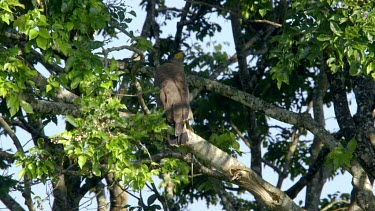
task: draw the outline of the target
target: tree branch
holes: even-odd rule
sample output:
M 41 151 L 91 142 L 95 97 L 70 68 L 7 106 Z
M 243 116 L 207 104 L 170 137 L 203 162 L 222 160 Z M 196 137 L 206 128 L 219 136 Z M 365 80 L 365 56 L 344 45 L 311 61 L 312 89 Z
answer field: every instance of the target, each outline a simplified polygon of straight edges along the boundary
M 24 178 L 24 192 L 23 190 L 22 195 L 25 199 L 25 203 L 30 211 L 34 211 L 35 209 L 31 196 L 31 182 L 27 175 L 25 175 Z M 13 142 L 17 149 L 17 151 L 23 154 L 24 154 L 24 151 L 22 146 L 18 138 L 14 132 L 3 118 L 0 115 L 0 124 L 9 135 L 13 141 Z
M 186 2 L 183 10 L 181 14 L 181 16 L 180 20 L 177 24 L 177 29 L 175 35 L 175 47 L 178 48 L 181 42 L 183 29 L 184 25 L 185 25 L 184 22 L 186 22 L 186 18 L 191 6 L 191 3 L 187 2 Z M 177 50 L 176 48 L 175 50 Z
M 0 194 L 0 199 L 9 210 L 16 211 L 24 211 L 24 210 L 19 203 L 8 194 L 10 193 L 2 193 L 4 194 Z
M 5 160 L 10 163 L 13 163 L 15 161 L 14 154 L 9 153 L 5 151 L 0 151 L 0 160 Z
M 348 141 L 352 139 L 355 135 L 356 133 L 356 127 L 353 119 L 350 112 L 349 105 L 347 98 L 346 91 L 345 78 L 342 72 L 338 72 L 334 74 L 328 72 L 328 78 L 331 86 L 330 87 L 333 97 L 334 110 L 337 121 L 340 128 L 344 133 L 343 134 L 346 140 Z M 328 69 L 327 67 L 328 71 L 330 71 L 329 67 Z
M 39 113 L 55 115 L 71 115 L 77 117 L 81 115 L 79 107 L 71 104 L 59 102 L 53 102 L 41 100 L 37 100 L 33 97 L 25 94 L 22 94 L 22 99 L 29 103 L 30 103 L 33 108 L 34 111 Z
M 24 151 L 21 143 L 18 138 L 14 132 L 10 127 L 7 122 L 6 122 L 2 116 L 0 116 L 0 125 L 4 128 L 5 132 L 9 135 L 13 142 L 16 147 L 17 151 L 23 153 L 24 153 Z
M 77 95 L 65 89 L 60 87 L 53 95 L 52 98 L 53 99 L 59 102 L 73 103 L 75 99 L 79 98 Z M 41 74 L 37 71 L 38 74 L 31 79 L 34 81 L 36 86 L 40 91 L 44 92 L 46 91 L 46 87 L 48 83 L 47 79 Z
M 325 162 L 326 156 L 328 155 L 329 151 L 327 148 L 322 148 L 324 149 L 321 149 L 318 156 L 315 160 L 314 162 L 309 168 L 308 172 L 304 175 L 291 187 L 287 190 L 285 192 L 290 198 L 294 199 L 298 194 L 308 183 L 310 181 L 314 178 L 315 174 L 319 171 Z
M 307 129 L 322 140 L 325 145 L 331 149 L 335 148 L 335 147 L 340 145 L 334 137 L 324 128 L 317 124 L 310 114 L 306 113 L 301 114 L 286 110 L 273 105 L 266 102 L 250 94 L 244 92 L 237 89 L 220 83 L 215 81 L 210 80 L 196 76 L 191 75 L 187 75 L 187 79 L 189 84 L 195 87 L 201 87 L 213 92 L 229 98 L 255 110 L 258 110 L 263 112 L 268 116 L 292 125 L 296 125 Z
M 226 191 L 224 185 L 223 187 L 222 181 L 221 181 L 216 178 L 212 178 L 213 187 L 218 194 L 222 202 L 222 204 L 226 211 L 234 211 L 236 210 L 234 206 L 234 200 L 230 194 Z
M 194 133 L 192 131 L 188 130 L 189 141 L 184 146 L 198 158 L 202 160 L 223 174 L 233 183 L 242 187 L 254 195 L 255 198 L 270 210 L 303 210 L 295 204 L 287 195 L 264 180 L 240 162 Z
M 332 208 L 335 204 L 342 203 L 349 204 L 349 202 L 345 200 L 336 200 L 330 203 L 320 210 L 321 211 L 326 211 L 331 209 L 329 208 Z

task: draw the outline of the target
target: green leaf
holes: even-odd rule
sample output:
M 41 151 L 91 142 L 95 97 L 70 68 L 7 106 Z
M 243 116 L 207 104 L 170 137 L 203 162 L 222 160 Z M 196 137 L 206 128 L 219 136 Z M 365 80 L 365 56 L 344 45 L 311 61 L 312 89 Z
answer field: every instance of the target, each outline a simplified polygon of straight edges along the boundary
M 33 110 L 32 106 L 30 104 L 23 100 L 21 100 L 20 104 L 23 110 L 27 113 L 34 113 Z
M 75 57 L 72 56 L 70 57 L 66 60 L 65 66 L 66 70 L 69 70 L 73 65 L 76 60 Z
M 6 23 L 7 23 L 8 26 L 10 24 L 10 20 L 12 20 L 13 22 L 14 17 L 10 14 L 4 14 L 2 15 L 1 16 L 1 20 Z
M 263 18 L 267 13 L 267 9 L 259 9 L 259 13 Z
M 73 89 L 77 88 L 80 83 L 82 82 L 82 78 L 80 77 L 75 77 L 72 81 L 70 85 L 71 89 Z
M 336 36 L 341 36 L 342 32 L 343 33 L 338 24 L 334 22 L 330 22 L 330 28 L 334 34 L 338 35 Z
M 348 142 L 347 147 L 348 153 L 353 154 L 355 150 L 357 147 L 357 142 L 354 138 L 352 139 Z
M 10 111 L 11 116 L 13 116 L 18 112 L 20 104 L 20 100 L 19 95 L 10 95 L 7 99 L 7 106 Z
M 152 194 L 154 195 L 149 196 L 147 200 L 147 202 L 148 206 L 149 206 L 154 203 L 157 198 L 157 194 Z
M 23 168 L 18 172 L 18 176 L 17 174 L 18 178 L 18 180 L 22 179 L 24 176 L 26 172 L 26 170 L 27 169 Z
M 332 36 L 331 36 L 324 34 L 320 34 L 317 38 L 318 41 L 328 41 L 332 39 Z
M 132 10 L 132 11 L 129 12 L 129 14 L 130 14 L 135 17 L 136 17 L 136 12 Z
M 67 31 L 71 31 L 74 27 L 74 23 L 70 22 L 69 21 L 66 25 L 66 28 L 69 30 Z
M 111 88 L 112 86 L 112 81 L 107 81 L 105 82 L 100 84 L 100 87 L 107 89 Z
M 367 64 L 366 71 L 366 73 L 367 75 L 371 73 L 375 68 L 375 62 L 371 62 L 368 66 Z
M 47 39 L 50 38 L 50 34 L 48 30 L 44 28 L 40 28 L 39 35 Z
M 48 49 L 47 48 L 47 42 L 48 44 L 47 40 L 48 41 L 46 38 L 39 36 L 38 36 L 36 40 L 38 47 L 44 50 Z
M 295 1 L 292 5 L 292 7 L 293 9 L 300 5 L 302 3 L 299 1 Z
M 78 127 L 77 123 L 74 117 L 70 115 L 66 115 L 66 117 L 65 117 L 67 122 L 69 122 L 72 126 L 77 127 Z
M 101 176 L 101 172 L 97 166 L 96 165 L 94 166 L 93 167 L 92 171 L 95 176 Z
M 46 93 L 47 93 L 52 90 L 52 86 L 49 84 L 47 84 L 46 87 Z
M 38 35 L 39 33 L 40 32 L 35 29 L 31 29 L 29 32 L 29 40 L 35 39 Z
M 78 158 L 78 164 L 81 169 L 83 169 L 83 167 L 85 164 L 87 160 L 87 157 L 83 155 L 80 155 Z
M 350 65 L 349 72 L 351 76 L 357 76 L 359 74 L 361 70 L 360 71 L 360 66 L 358 62 L 357 61 L 353 61 Z

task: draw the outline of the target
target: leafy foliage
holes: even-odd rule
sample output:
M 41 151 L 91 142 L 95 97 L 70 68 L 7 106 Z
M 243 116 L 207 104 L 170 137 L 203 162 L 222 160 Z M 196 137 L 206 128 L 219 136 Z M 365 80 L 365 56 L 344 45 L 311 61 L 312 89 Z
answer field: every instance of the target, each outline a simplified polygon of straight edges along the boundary
M 126 1 L 76 0 L 58 0 L 38 1 L 9 0 L 0 2 L 0 106 L 1 134 L 12 139 L 16 152 L 0 148 L 0 168 L 6 171 L 18 165 L 21 169 L 16 178 L 10 174 L 0 176 L 0 200 L 9 200 L 8 193 L 19 189 L 23 194 L 28 208 L 32 209 L 35 203 L 41 206 L 41 197 L 32 198 L 31 186 L 37 183 L 52 184 L 56 202 L 70 202 L 75 209 L 84 195 L 92 190 L 99 197 L 100 183 L 105 183 L 111 193 L 117 187 L 126 192 L 139 191 L 138 205 L 118 205 L 134 210 L 184 209 L 197 200 L 204 200 L 208 206 L 221 204 L 225 208 L 230 204 L 234 210 L 260 209 L 261 204 L 244 196 L 248 194 L 243 187 L 234 185 L 233 180 L 192 155 L 183 147 L 174 147 L 167 144 L 166 137 L 171 128 L 165 121 L 162 110 L 156 109 L 154 95 L 158 91 L 153 84 L 153 69 L 175 50 L 182 50 L 186 53 L 185 68 L 187 73 L 211 79 L 256 97 L 255 99 L 298 115 L 310 110 L 312 104 L 320 96 L 323 106 L 339 105 L 335 100 L 335 91 L 332 87 L 320 91 L 321 74 L 343 76 L 343 93 L 354 91 L 355 98 L 361 90 L 368 101 L 357 99 L 359 107 L 354 121 L 357 129 L 361 127 L 369 133 L 372 126 L 364 117 L 371 118 L 373 96 L 362 89 L 357 80 L 375 80 L 375 2 L 350 0 L 249 1 L 219 0 L 184 2 L 186 7 L 169 7 L 166 1 L 139 1 L 147 13 L 141 32 L 131 28 L 130 22 L 141 18 Z M 251 167 L 260 177 L 264 163 L 279 171 L 280 186 L 286 176 L 291 180 L 306 176 L 312 165 L 314 155 L 319 153 L 320 142 L 300 139 L 307 136 L 305 125 L 281 125 L 267 117 L 264 113 L 199 87 L 190 87 L 192 98 L 191 106 L 195 117 L 193 131 L 234 158 L 251 155 Z M 361 129 L 331 151 L 324 161 L 335 170 L 350 167 L 364 141 Z M 61 122 L 60 113 L 67 128 L 59 134 L 47 137 L 45 125 Z M 321 200 L 320 206 L 325 206 L 337 199 L 349 200 L 349 195 L 335 193 Z M 235 47 L 215 35 L 224 32 L 234 38 Z M 164 32 L 174 20 L 177 20 L 175 35 L 171 35 Z M 32 138 L 18 138 L 11 132 L 26 131 Z M 152 193 L 144 203 L 141 191 L 148 187 Z M 296 127 L 300 133 L 296 145 L 290 142 Z M 61 176 L 64 176 L 65 193 L 59 196 Z M 224 27 L 225 22 L 231 22 L 232 31 L 228 33 Z M 315 119 L 327 116 L 313 110 Z M 307 179 L 309 185 L 320 174 L 315 174 Z M 332 209 L 348 207 L 345 203 L 338 203 Z M 324 131 L 325 125 L 318 125 L 315 131 Z M 118 38 L 122 46 L 111 47 Z M 114 51 L 127 51 L 115 55 L 121 59 L 114 59 Z M 156 178 L 161 180 L 159 189 L 155 187 Z M 345 125 L 340 124 L 340 129 L 345 131 Z M 317 204 L 311 210 L 319 209 Z M 133 55 L 126 58 L 130 51 Z M 332 76 L 327 83 L 332 83 Z
M 351 166 L 350 163 L 353 158 L 353 155 L 356 149 L 357 145 L 357 143 L 355 139 L 353 139 L 349 141 L 346 147 L 346 148 L 341 147 L 337 147 L 329 153 L 327 161 L 329 163 L 333 163 L 334 168 L 336 171 L 339 167 L 344 166 L 349 167 Z

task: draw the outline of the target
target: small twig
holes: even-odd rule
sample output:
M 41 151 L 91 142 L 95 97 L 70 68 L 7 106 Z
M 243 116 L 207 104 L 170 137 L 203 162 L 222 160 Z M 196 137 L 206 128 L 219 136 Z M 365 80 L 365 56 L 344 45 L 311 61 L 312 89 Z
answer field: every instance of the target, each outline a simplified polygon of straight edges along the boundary
M 156 194 L 158 199 L 161 203 L 163 207 L 163 210 L 166 211 L 168 210 L 168 207 L 166 203 L 165 199 L 159 192 L 156 187 L 154 183 L 151 183 L 151 187 L 152 186 L 151 188 L 146 182 L 147 187 L 151 190 Z
M 138 101 L 140 104 L 143 111 L 145 115 L 151 114 L 151 113 L 146 104 L 143 98 L 143 93 L 142 88 L 140 84 L 134 75 L 132 78 L 132 83 L 135 89 L 136 89 Z
M 274 26 L 278 27 L 282 27 L 282 24 L 277 23 L 267 20 L 254 20 L 250 22 L 260 23 L 264 23 Z
M 147 147 L 138 140 L 137 141 L 140 146 L 141 146 L 144 151 L 146 151 L 146 152 L 148 155 L 151 162 L 152 162 L 152 157 L 147 148 Z
M 235 124 L 231 121 L 230 120 L 230 124 L 233 129 L 237 134 L 250 149 L 250 142 L 247 138 L 243 136 L 241 132 Z
M 267 160 L 266 160 L 263 158 L 262 157 L 262 162 L 271 168 L 275 171 L 280 175 L 282 175 L 283 172 L 276 166 L 272 164 L 272 163 Z

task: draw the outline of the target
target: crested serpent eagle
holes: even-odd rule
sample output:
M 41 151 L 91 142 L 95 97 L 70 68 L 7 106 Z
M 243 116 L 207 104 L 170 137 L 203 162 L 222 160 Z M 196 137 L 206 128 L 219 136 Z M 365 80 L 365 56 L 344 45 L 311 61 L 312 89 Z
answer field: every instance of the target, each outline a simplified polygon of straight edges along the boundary
M 156 70 L 154 84 L 155 86 L 160 88 L 160 94 L 157 94 L 155 98 L 159 107 L 165 110 L 166 121 L 170 125 L 174 127 L 174 136 L 168 136 L 168 140 L 170 144 L 175 145 L 185 144 L 188 140 L 188 136 L 186 132 L 187 128 L 188 121 L 193 118 L 190 106 L 189 92 L 184 71 L 184 65 L 183 63 L 184 55 L 182 52 L 178 52 L 167 62 L 159 66 Z

